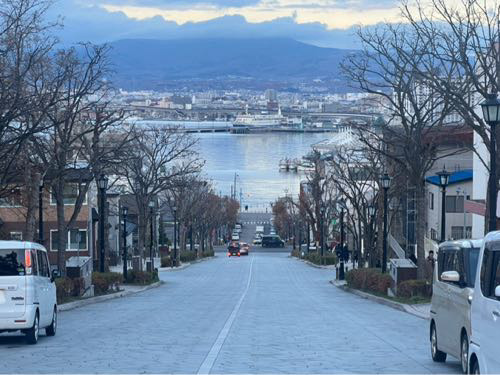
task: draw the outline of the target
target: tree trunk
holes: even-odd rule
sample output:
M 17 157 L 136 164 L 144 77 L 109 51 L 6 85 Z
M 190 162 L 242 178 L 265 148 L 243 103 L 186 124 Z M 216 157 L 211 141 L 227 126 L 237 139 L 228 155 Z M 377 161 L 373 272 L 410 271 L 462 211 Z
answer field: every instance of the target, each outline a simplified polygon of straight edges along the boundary
M 424 239 L 425 233 L 425 216 L 426 212 L 425 191 L 425 186 L 423 180 L 419 180 L 416 185 L 416 234 L 417 256 L 417 264 L 418 268 L 417 273 L 417 279 L 423 279 L 426 277 L 425 272 L 425 243 Z
M 26 241 L 31 241 L 31 242 L 35 240 L 38 206 L 38 189 L 41 176 L 37 173 L 33 173 L 32 167 L 28 166 L 25 172 L 26 200 L 26 215 L 24 237 L 22 238 Z
M 142 202 L 138 202 L 138 247 L 137 251 L 139 255 L 144 259 L 146 254 L 145 251 L 145 247 L 147 231 L 147 221 L 146 208 L 145 210 L 146 205 L 142 204 Z
M 64 191 L 64 185 L 65 183 L 63 179 L 58 179 L 53 186 L 54 193 L 56 201 L 57 222 L 58 234 L 57 266 L 62 275 L 65 275 L 65 257 L 67 245 L 67 239 L 68 235 L 66 222 L 65 219 Z

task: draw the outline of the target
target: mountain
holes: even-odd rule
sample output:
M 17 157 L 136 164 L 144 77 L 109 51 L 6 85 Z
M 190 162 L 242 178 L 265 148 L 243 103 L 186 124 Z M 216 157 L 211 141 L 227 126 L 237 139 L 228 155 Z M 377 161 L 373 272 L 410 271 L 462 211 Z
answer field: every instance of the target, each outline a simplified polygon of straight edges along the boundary
M 218 79 L 239 77 L 243 79 L 296 81 L 304 79 L 325 78 L 336 78 L 339 74 L 338 66 L 344 57 L 353 51 L 339 49 L 318 47 L 286 38 L 260 38 L 254 39 L 219 38 L 215 39 L 178 39 L 174 40 L 130 39 L 119 40 L 111 43 L 111 58 L 116 74 L 117 82 L 121 87 L 129 86 L 132 81 L 134 88 L 151 86 L 152 82 L 162 82 L 170 80 L 210 79 Z

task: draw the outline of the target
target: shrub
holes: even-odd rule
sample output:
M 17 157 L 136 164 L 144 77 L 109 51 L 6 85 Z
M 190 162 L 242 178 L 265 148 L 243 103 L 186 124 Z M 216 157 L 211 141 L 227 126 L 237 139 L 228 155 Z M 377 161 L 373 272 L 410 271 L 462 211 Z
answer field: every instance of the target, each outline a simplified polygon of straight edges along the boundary
M 117 290 L 120 284 L 123 283 L 123 276 L 121 273 L 109 272 L 99 273 L 101 272 L 92 272 L 92 283 L 94 286 L 94 291 L 96 295 L 105 294 Z
M 311 262 L 312 263 L 319 265 L 321 264 L 321 256 L 316 252 L 312 252 L 304 255 L 303 259 L 304 259 Z M 328 253 L 323 256 L 323 265 L 333 265 L 337 263 L 336 255 Z
M 432 294 L 432 285 L 426 280 L 408 280 L 400 283 L 397 288 L 397 297 L 408 298 L 419 297 L 426 298 L 430 298 Z
M 186 251 L 180 253 L 180 259 L 181 263 L 184 263 L 191 262 L 197 259 L 197 255 L 195 251 Z
M 347 285 L 352 288 L 383 294 L 387 294 L 387 289 L 390 287 L 392 279 L 390 275 L 386 274 L 382 274 L 379 269 L 367 268 L 361 269 L 354 269 L 346 273 L 346 277 Z
M 299 258 L 301 257 L 301 254 L 299 250 L 293 250 L 292 249 L 291 256 Z
M 127 278 L 126 283 L 131 284 L 147 285 L 159 281 L 158 272 L 155 270 L 154 272 L 142 271 L 135 271 L 131 270 L 127 272 Z
M 214 250 L 208 250 L 206 251 L 202 253 L 201 252 L 201 257 L 204 258 L 211 257 L 215 256 L 215 254 Z
M 83 278 L 75 278 L 73 279 L 66 277 L 62 278 L 58 278 L 55 280 L 57 301 L 58 303 L 62 303 L 68 300 L 72 297 L 77 297 L 81 295 L 84 287 L 84 282 Z
M 173 263 L 172 258 L 170 256 L 166 256 L 161 258 L 161 267 L 172 267 Z

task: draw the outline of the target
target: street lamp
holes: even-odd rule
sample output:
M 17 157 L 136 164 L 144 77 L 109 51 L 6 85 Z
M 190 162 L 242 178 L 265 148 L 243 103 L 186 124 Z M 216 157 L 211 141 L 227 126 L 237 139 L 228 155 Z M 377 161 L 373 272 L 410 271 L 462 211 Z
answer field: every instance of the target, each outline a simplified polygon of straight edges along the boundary
M 104 240 L 105 232 L 105 212 L 104 214 L 105 209 L 106 191 L 108 184 L 108 178 L 102 173 L 97 181 L 100 194 L 99 220 L 99 244 L 100 252 L 99 271 L 104 273 L 105 269 L 105 238 Z
M 446 188 L 449 183 L 450 174 L 443 166 L 443 170 L 437 173 L 439 180 L 439 184 L 442 189 L 441 216 L 441 242 L 445 241 L 446 237 L 445 232 L 446 234 Z
M 320 210 L 321 215 L 320 222 L 321 228 L 320 232 L 321 240 L 320 247 L 321 245 L 321 255 L 320 264 L 323 264 L 324 255 L 324 251 L 325 245 L 324 247 L 325 233 L 324 227 L 325 207 L 321 205 Z
M 43 197 L 44 179 L 45 178 L 41 177 L 39 183 L 39 197 L 38 195 L 39 201 L 39 215 L 38 220 L 39 220 L 38 224 L 39 228 L 39 241 L 38 239 L 39 244 L 43 246 L 44 238 L 44 234 L 43 213 Z
M 339 280 L 343 280 L 345 279 L 344 258 L 344 215 L 345 201 L 341 198 L 337 203 L 337 210 L 340 211 L 340 263 L 339 276 Z
M 121 213 L 122 213 L 123 223 L 123 274 L 124 280 L 127 280 L 127 257 L 128 259 L 127 252 L 127 228 L 126 223 L 128 212 L 128 207 L 124 206 L 122 206 Z
M 496 224 L 497 188 L 496 163 L 496 126 L 500 121 L 500 102 L 497 97 L 497 94 L 488 94 L 486 99 L 481 105 L 483 112 L 483 117 L 484 119 L 490 127 L 490 166 L 488 187 L 489 193 L 489 225 L 488 227 L 489 231 L 493 231 L 497 229 Z
M 174 205 L 172 208 L 174 215 L 174 240 L 173 244 L 174 248 L 174 259 L 172 263 L 172 267 L 177 267 L 177 209 Z
M 387 173 L 383 173 L 385 174 L 381 178 L 381 184 L 384 191 L 384 216 L 383 221 L 384 219 L 383 236 L 383 250 L 382 269 L 382 273 L 385 273 L 387 270 L 387 247 L 388 225 L 387 221 L 388 211 L 388 192 L 391 183 L 391 179 Z
M 148 203 L 150 210 L 150 219 L 151 223 L 150 224 L 150 254 L 151 270 L 153 273 L 154 269 L 153 251 L 154 223 L 154 212 L 155 202 L 152 200 Z

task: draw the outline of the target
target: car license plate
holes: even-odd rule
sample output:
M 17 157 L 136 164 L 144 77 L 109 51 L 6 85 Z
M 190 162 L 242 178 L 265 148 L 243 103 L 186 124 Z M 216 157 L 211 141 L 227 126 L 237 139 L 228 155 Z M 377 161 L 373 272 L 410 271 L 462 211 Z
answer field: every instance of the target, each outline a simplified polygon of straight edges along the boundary
M 0 304 L 6 303 L 5 302 L 5 292 L 0 290 Z

